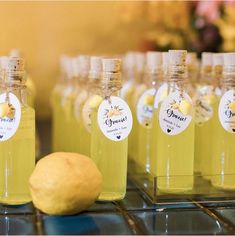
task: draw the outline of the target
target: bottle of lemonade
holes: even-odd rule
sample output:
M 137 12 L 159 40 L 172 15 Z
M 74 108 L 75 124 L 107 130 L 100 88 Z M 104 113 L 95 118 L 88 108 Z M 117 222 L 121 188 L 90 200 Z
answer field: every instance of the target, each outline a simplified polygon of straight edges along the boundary
M 136 147 L 137 140 L 138 134 L 138 123 L 136 113 L 136 106 L 140 96 L 145 91 L 146 87 L 146 86 L 143 82 L 144 73 L 145 61 L 145 55 L 144 53 L 136 52 L 135 55 L 135 69 L 136 73 L 132 72 L 133 76 L 135 73 L 134 84 L 134 89 L 130 97 L 129 105 L 133 115 L 133 127 L 129 136 L 128 141 L 128 153 L 129 157 L 133 160 L 136 160 L 138 155 L 138 151 Z
M 210 169 L 211 151 L 212 149 L 207 147 L 211 147 L 211 138 L 210 138 L 212 130 L 212 120 L 213 112 L 215 107 L 216 97 L 214 93 L 213 78 L 212 70 L 213 58 L 213 53 L 203 53 L 202 58 L 201 73 L 200 84 L 197 88 L 196 93 L 194 98 L 195 108 L 195 150 L 194 169 L 195 173 L 203 174 L 204 178 L 208 178 L 210 173 Z
M 156 150 L 156 166 L 157 186 L 160 191 L 167 192 L 184 192 L 193 188 L 193 173 L 194 151 L 194 133 L 193 110 L 192 101 L 186 90 L 185 86 L 187 78 L 186 75 L 186 57 L 187 51 L 183 50 L 169 50 L 168 82 L 169 94 L 162 102 L 158 111 L 158 122 L 156 142 L 157 147 Z
M 91 158 L 94 160 L 102 174 L 103 178 L 102 192 L 99 197 L 99 200 L 106 201 L 119 200 L 124 198 L 126 191 L 127 165 L 128 137 L 132 127 L 132 116 L 128 104 L 118 96 L 121 86 L 120 67 L 121 61 L 118 59 L 102 59 L 103 68 L 103 72 L 101 84 L 101 88 L 103 100 L 100 104 L 98 103 L 93 107 L 92 114 L 91 148 Z
M 101 57 L 93 56 L 90 59 L 90 65 L 88 87 L 88 97 L 82 107 L 82 122 L 83 128 L 80 130 L 85 130 L 83 131 L 87 133 L 81 137 L 83 138 L 85 137 L 87 138 L 86 143 L 82 144 L 87 146 L 87 152 L 83 154 L 90 156 L 90 149 L 91 119 L 92 107 L 94 103 L 101 102 L 102 99 L 99 95 L 100 84 L 102 68 Z
M 54 152 L 58 151 L 62 151 L 62 144 L 63 130 L 59 127 L 64 127 L 60 125 L 62 125 L 62 121 L 61 116 L 62 114 L 61 97 L 65 87 L 65 83 L 67 75 L 67 66 L 69 63 L 69 58 L 66 56 L 61 56 L 60 61 L 60 65 L 61 73 L 59 79 L 56 84 L 52 92 L 51 100 L 52 112 L 52 149 Z
M 25 83 L 24 61 L 22 58 L 12 57 L 9 60 L 5 76 L 5 82 L 1 83 L 0 104 L 0 181 L 0 202 L 6 204 L 12 205 L 23 204 L 31 201 L 28 185 L 28 180 L 35 166 L 35 116 L 34 109 L 27 105 L 27 93 Z
M 221 83 L 222 92 L 222 96 L 215 110 L 215 114 L 212 119 L 213 131 L 213 135 L 209 136 L 212 138 L 212 172 L 213 176 L 212 179 L 212 183 L 215 187 L 225 189 L 235 189 L 235 180 L 234 176 L 235 172 L 235 158 L 234 160 L 235 152 L 234 146 L 235 140 L 235 53 L 224 53 L 224 60 L 223 77 Z
M 141 170 L 149 172 L 150 160 L 150 150 L 152 121 L 153 111 L 154 99 L 157 89 L 162 81 L 163 72 L 162 67 L 162 52 L 148 52 L 146 58 L 146 66 L 145 83 L 147 88 L 144 92 L 140 97 L 137 104 L 136 113 L 137 118 L 138 122 L 138 139 L 137 146 L 138 152 L 137 159 L 137 163 Z
M 74 150 L 74 151 L 85 155 L 90 156 L 90 135 L 83 124 L 82 113 L 82 109 L 84 104 L 88 98 L 88 90 L 90 89 L 88 83 L 88 76 L 90 64 L 90 57 L 86 55 L 80 55 L 77 59 L 78 65 L 78 69 L 79 73 L 78 78 L 78 88 L 75 95 L 73 103 L 73 120 L 75 120 L 75 124 L 73 125 L 70 133 L 74 135 L 72 139 L 76 142 L 73 144 Z
M 123 85 L 120 91 L 120 97 L 126 101 L 132 110 L 132 99 L 135 88 L 138 83 L 137 78 L 136 52 L 129 52 L 124 56 L 123 65 L 123 73 L 122 73 L 124 80 Z M 133 150 L 136 148 L 135 137 L 133 134 L 135 123 L 133 119 L 133 128 L 128 138 L 128 153 L 129 157 L 133 159 Z
M 151 136 L 150 155 L 150 171 L 153 176 L 156 176 L 156 153 L 157 155 L 156 148 L 157 150 L 156 141 L 157 137 L 158 117 L 158 112 L 159 104 L 167 97 L 168 93 L 167 74 L 168 70 L 169 54 L 168 52 L 163 52 L 162 55 L 162 62 L 163 76 L 163 80 L 156 92 L 154 99 L 153 115 L 152 122 Z
M 189 52 L 188 51 L 186 60 L 187 70 L 187 75 L 189 79 L 189 81 L 194 88 L 196 84 L 198 79 L 198 67 L 197 54 L 194 52 Z

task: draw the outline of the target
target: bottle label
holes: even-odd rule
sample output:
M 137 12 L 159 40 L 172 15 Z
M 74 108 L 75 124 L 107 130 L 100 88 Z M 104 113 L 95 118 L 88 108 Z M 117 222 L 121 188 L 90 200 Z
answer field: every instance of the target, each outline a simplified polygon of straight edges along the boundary
M 132 126 L 132 115 L 130 109 L 128 105 L 125 101 L 120 98 L 115 96 L 112 96 L 108 99 L 103 100 L 99 107 L 98 112 L 98 123 L 99 127 L 104 135 L 109 139 L 113 141 L 121 141 L 128 137 L 129 133 L 131 132 Z
M 91 117 L 92 111 L 93 109 L 97 109 L 99 105 L 102 101 L 102 97 L 98 95 L 94 95 L 88 99 L 85 103 L 82 110 L 82 115 L 83 123 L 86 129 L 90 134 L 91 132 Z
M 235 134 L 235 90 L 229 90 L 223 95 L 220 101 L 219 106 L 218 112 L 220 122 L 224 129 L 229 132 Z
M 74 108 L 73 106 L 74 112 L 74 114 L 77 120 L 80 120 L 81 118 L 82 107 L 88 97 L 88 92 L 86 90 L 82 90 L 78 95 L 75 100 L 74 103 Z
M 213 115 L 213 109 L 207 101 L 202 97 L 203 98 L 200 98 L 196 99 L 195 104 L 195 121 L 197 124 L 201 124 L 211 119 Z
M 159 105 L 159 103 L 163 101 L 163 99 L 167 97 L 168 91 L 168 85 L 167 83 L 163 83 L 159 88 L 157 91 L 154 101 L 154 108 L 156 108 L 157 109 Z
M 21 116 L 21 104 L 17 97 L 12 93 L 9 93 L 7 97 L 7 93 L 4 93 L 0 95 L 0 142 L 8 140 L 15 135 L 16 131 L 17 131 L 20 124 Z
M 162 130 L 165 134 L 170 135 L 176 135 L 181 133 L 188 127 L 192 120 L 192 101 L 189 95 L 185 92 L 182 94 L 178 91 L 172 93 L 166 98 L 165 98 L 160 108 L 159 119 L 159 123 Z
M 138 103 L 137 104 L 137 119 L 140 124 L 147 128 L 150 128 L 152 123 L 153 112 L 154 96 L 155 98 L 156 89 L 150 89 L 146 91 L 145 91 L 139 99 Z
M 125 83 L 124 84 L 120 92 L 120 96 L 122 99 L 127 100 L 129 95 L 133 90 L 133 85 L 132 81 L 128 81 Z

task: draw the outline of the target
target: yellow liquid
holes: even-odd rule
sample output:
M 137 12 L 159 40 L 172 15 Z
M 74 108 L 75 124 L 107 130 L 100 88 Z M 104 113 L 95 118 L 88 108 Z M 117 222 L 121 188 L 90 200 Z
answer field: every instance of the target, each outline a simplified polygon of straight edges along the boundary
M 63 131 L 64 131 L 62 127 L 63 127 L 63 124 L 64 120 L 62 119 L 63 111 L 61 105 L 61 96 L 60 91 L 54 91 L 52 95 L 52 148 L 53 152 L 63 151 Z
M 28 106 L 22 107 L 22 113 L 20 125 L 16 133 L 13 137 L 6 141 L 0 143 L 0 202 L 6 204 L 12 205 L 23 204 L 31 201 L 31 198 L 29 190 L 28 185 L 29 178 L 34 168 L 35 164 L 35 117 L 34 110 Z
M 123 199 L 126 193 L 127 164 L 127 156 L 128 142 L 127 137 L 125 140 L 117 142 L 110 140 L 104 136 L 98 125 L 97 118 L 97 110 L 92 111 L 92 121 L 91 144 L 91 157 L 96 164 L 101 173 L 103 177 L 102 190 L 98 200 L 105 201 L 119 200 Z
M 158 189 L 164 192 L 168 192 L 173 193 L 189 191 L 193 188 L 193 179 L 194 157 L 194 122 L 192 121 L 186 129 L 181 133 L 177 135 L 171 136 L 164 133 L 160 127 L 159 123 L 157 118 L 157 123 L 156 132 L 157 130 L 156 140 L 153 140 L 156 146 L 156 166 L 151 169 L 156 170 L 155 174 L 158 178 L 157 181 Z M 158 113 L 157 116 L 158 119 Z
M 229 190 L 231 189 L 235 189 L 235 147 L 234 149 L 235 141 L 235 135 L 225 130 L 222 126 L 219 120 L 218 113 L 218 103 L 217 101 L 215 112 L 215 114 L 212 119 L 213 131 L 213 135 L 211 136 L 212 140 L 212 175 L 213 173 L 212 182 L 213 186 L 220 188 Z

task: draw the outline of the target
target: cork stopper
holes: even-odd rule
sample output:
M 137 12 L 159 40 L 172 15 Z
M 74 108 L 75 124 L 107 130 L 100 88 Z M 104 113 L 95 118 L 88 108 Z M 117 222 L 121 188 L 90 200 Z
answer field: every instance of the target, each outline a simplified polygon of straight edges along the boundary
M 96 56 L 92 56 L 90 59 L 90 72 L 101 72 L 102 70 L 102 64 L 101 57 Z
M 80 55 L 79 57 L 78 55 L 77 61 L 78 59 L 78 64 L 80 73 L 88 72 L 89 70 L 90 63 L 90 59 L 89 56 L 85 55 Z
M 186 63 L 186 59 L 187 51 L 185 50 L 171 50 L 167 51 L 169 52 L 169 65 L 177 66 L 178 65 L 185 65 Z
M 213 63 L 213 53 L 209 52 L 203 52 L 202 55 L 202 66 L 211 66 Z
M 161 52 L 149 51 L 148 53 L 147 51 L 146 58 L 146 65 L 148 69 L 154 69 L 159 66 L 162 65 L 162 54 Z
M 144 69 L 145 65 L 145 61 L 146 57 L 145 59 L 145 54 L 140 52 L 138 52 L 135 54 L 136 62 L 136 68 L 138 72 L 142 72 Z
M 136 61 L 136 57 L 134 52 L 129 52 L 124 56 L 123 65 L 126 69 L 127 68 L 131 68 L 131 69 L 135 67 Z
M 197 54 L 194 52 L 188 52 L 186 58 L 186 63 L 187 65 L 191 65 L 197 63 Z
M 25 62 L 23 58 L 17 57 L 9 57 L 7 68 L 7 71 L 12 72 L 20 72 L 24 71 Z
M 7 69 L 8 65 L 9 57 L 5 56 L 1 56 L 0 59 L 0 69 L 5 70 Z
M 111 59 L 107 58 L 106 59 L 102 59 L 102 64 L 103 72 L 120 72 L 121 68 L 121 60 L 116 58 Z
M 222 66 L 223 64 L 223 53 L 213 53 L 213 58 L 212 56 L 213 60 L 213 66 L 218 66 L 218 65 Z
M 223 56 L 223 60 L 224 66 L 235 66 L 235 53 L 224 53 Z
M 163 66 L 168 66 L 169 60 L 169 53 L 167 52 L 163 52 L 162 55 L 163 62 Z

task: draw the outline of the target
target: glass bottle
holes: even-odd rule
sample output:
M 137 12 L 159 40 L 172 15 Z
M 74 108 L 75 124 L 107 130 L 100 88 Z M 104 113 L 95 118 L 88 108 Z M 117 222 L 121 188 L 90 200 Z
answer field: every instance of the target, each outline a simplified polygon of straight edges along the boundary
M 25 84 L 26 80 L 25 81 L 24 61 L 22 58 L 12 57 L 9 60 L 5 76 L 5 82 L 1 83 L 0 108 L 1 112 L 0 119 L 0 127 L 1 125 L 0 137 L 0 202 L 6 204 L 12 205 L 23 204 L 31 201 L 30 192 L 29 193 L 28 182 L 29 178 L 35 166 L 35 114 L 34 109 L 27 104 L 27 93 Z
M 147 88 L 144 92 L 140 97 L 137 104 L 136 113 L 137 118 L 138 122 L 138 137 L 137 146 L 138 152 L 137 159 L 137 163 L 141 170 L 149 172 L 150 164 L 150 154 L 151 138 L 152 120 L 153 114 L 154 98 L 157 92 L 157 90 L 160 85 L 162 81 L 163 74 L 162 65 L 162 52 L 147 52 L 146 59 L 146 68 L 145 77 L 144 81 Z
M 90 152 L 90 135 L 87 131 L 83 123 L 82 112 L 82 111 L 84 104 L 88 98 L 89 85 L 88 80 L 88 76 L 90 64 L 90 57 L 86 55 L 81 55 L 77 57 L 78 69 L 78 74 L 77 89 L 74 96 L 73 101 L 73 113 L 72 118 L 74 122 L 72 123 L 75 123 L 71 126 L 70 133 L 73 134 L 73 149 L 75 152 L 83 154 L 89 156 Z
M 194 151 L 194 123 L 192 118 L 193 114 L 192 100 L 191 99 L 187 92 L 187 86 L 185 87 L 187 83 L 186 70 L 186 57 L 187 51 L 183 50 L 169 50 L 169 61 L 167 81 L 169 94 L 162 102 L 158 111 L 158 122 L 156 142 L 156 166 L 157 186 L 159 191 L 166 192 L 170 192 L 174 193 L 179 192 L 184 192 L 193 189 L 193 173 Z
M 113 120 L 112 125 L 118 120 L 122 120 L 123 116 L 126 115 L 126 108 L 122 110 L 124 101 L 119 98 L 119 92 L 121 88 L 121 80 L 120 67 L 121 61 L 118 59 L 102 59 L 103 71 L 101 86 L 101 92 L 103 99 L 102 103 L 93 104 L 92 113 L 91 149 L 91 157 L 94 161 L 101 172 L 103 177 L 103 181 L 102 190 L 98 200 L 105 201 L 119 200 L 124 198 L 126 191 L 127 165 L 128 137 L 126 137 L 120 141 L 110 139 L 101 129 L 102 125 L 108 128 L 108 121 Z M 116 125 L 110 127 L 109 130 L 111 134 L 116 133 Z M 115 105 L 115 100 L 121 101 L 121 105 Z M 104 118 L 104 121 L 99 121 L 99 118 Z M 130 129 L 131 127 L 126 126 L 125 129 Z M 105 107 L 102 106 L 106 103 Z
M 235 180 L 234 176 L 235 172 L 235 158 L 234 160 L 235 152 L 234 146 L 235 140 L 235 53 L 225 53 L 223 58 L 224 58 L 223 76 L 221 82 L 222 95 L 219 101 L 216 105 L 215 114 L 212 119 L 213 130 L 212 141 L 212 162 L 211 160 L 212 168 L 212 183 L 215 187 L 229 190 L 231 189 L 235 189 Z

